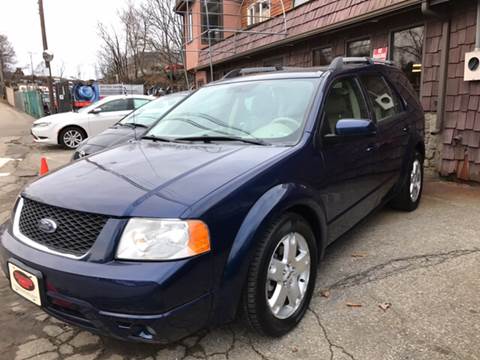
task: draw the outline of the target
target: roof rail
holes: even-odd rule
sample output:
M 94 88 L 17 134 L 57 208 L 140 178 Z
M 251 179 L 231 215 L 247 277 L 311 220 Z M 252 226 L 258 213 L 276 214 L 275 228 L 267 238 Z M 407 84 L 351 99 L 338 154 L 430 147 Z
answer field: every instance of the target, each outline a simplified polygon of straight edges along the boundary
M 247 68 L 235 69 L 227 73 L 222 79 L 223 80 L 237 77 L 255 74 L 269 72 L 281 71 L 284 68 L 281 66 L 273 66 L 271 67 L 257 67 Z
M 366 57 L 336 57 L 329 66 L 329 70 L 337 70 L 342 69 L 344 65 L 352 64 L 355 65 L 363 65 L 382 64 L 387 65 L 394 66 L 394 62 L 389 60 L 383 60 Z

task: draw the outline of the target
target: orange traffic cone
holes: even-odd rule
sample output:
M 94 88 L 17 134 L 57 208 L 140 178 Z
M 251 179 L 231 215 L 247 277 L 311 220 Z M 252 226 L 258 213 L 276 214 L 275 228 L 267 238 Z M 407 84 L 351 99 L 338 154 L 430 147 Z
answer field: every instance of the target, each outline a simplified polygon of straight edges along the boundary
M 39 175 L 42 176 L 47 173 L 48 173 L 49 170 L 46 158 L 45 157 L 41 157 L 41 161 Z

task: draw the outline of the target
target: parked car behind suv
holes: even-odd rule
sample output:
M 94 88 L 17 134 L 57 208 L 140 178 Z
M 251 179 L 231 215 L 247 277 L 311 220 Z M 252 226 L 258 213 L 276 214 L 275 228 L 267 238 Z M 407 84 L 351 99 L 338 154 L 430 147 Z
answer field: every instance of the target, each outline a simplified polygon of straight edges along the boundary
M 225 323 L 242 314 L 256 331 L 271 336 L 280 336 L 295 327 L 305 314 L 315 286 L 317 267 L 328 245 L 377 208 L 388 203 L 397 209 L 413 211 L 421 200 L 424 151 L 424 116 L 416 95 L 400 70 L 365 59 L 338 58 L 328 67 L 317 69 L 266 69 L 239 71 L 229 74 L 226 79 L 206 86 L 191 95 L 150 128 L 143 138 L 82 159 L 39 179 L 24 189 L 16 204 L 12 220 L 1 233 L 1 263 L 14 291 L 40 306 L 51 315 L 89 330 L 123 339 L 151 342 L 173 341 L 206 326 Z
M 73 156 L 74 160 L 81 158 L 105 149 L 128 141 L 142 136 L 148 129 L 155 122 L 179 102 L 187 96 L 190 92 L 180 92 L 174 94 L 163 96 L 149 103 L 134 111 L 112 126 L 99 134 L 83 141 L 77 148 Z
M 116 95 L 106 97 L 99 101 L 81 109 L 76 112 L 61 113 L 47 116 L 34 121 L 32 125 L 31 132 L 35 142 L 49 144 L 58 144 L 68 149 L 75 149 L 85 139 L 96 135 L 114 124 L 132 111 L 142 106 L 155 98 L 151 96 L 135 95 Z

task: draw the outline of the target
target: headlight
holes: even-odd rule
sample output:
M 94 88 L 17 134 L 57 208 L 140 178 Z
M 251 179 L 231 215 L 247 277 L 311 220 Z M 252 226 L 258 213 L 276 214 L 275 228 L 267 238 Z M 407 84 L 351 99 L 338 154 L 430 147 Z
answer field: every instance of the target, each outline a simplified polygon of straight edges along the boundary
M 38 123 L 33 123 L 33 127 L 47 127 L 47 126 L 51 125 L 51 122 L 40 122 Z
M 178 220 L 169 220 L 138 218 L 132 218 L 128 223 L 123 232 L 116 254 L 116 259 L 131 260 L 168 260 L 186 258 L 210 251 L 210 241 L 208 228 L 206 224 L 198 220 L 190 220 L 186 221 Z

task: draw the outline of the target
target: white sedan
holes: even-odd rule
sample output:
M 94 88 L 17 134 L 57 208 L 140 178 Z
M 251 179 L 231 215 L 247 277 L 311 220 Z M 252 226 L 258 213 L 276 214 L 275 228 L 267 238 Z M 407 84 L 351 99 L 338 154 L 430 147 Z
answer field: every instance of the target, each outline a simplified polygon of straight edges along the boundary
M 76 112 L 61 113 L 41 118 L 33 122 L 31 132 L 35 142 L 49 144 L 59 144 L 69 149 L 75 149 L 85 139 L 96 135 L 110 127 L 132 111 L 138 108 L 148 102 L 155 99 L 156 97 L 140 95 L 120 95 L 105 97 L 99 101 L 81 109 Z

